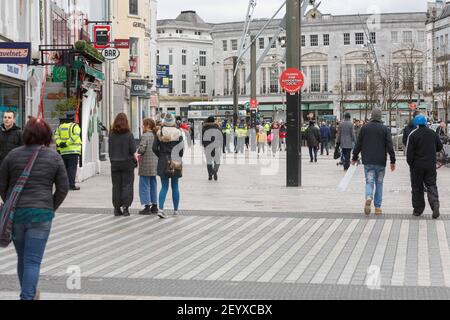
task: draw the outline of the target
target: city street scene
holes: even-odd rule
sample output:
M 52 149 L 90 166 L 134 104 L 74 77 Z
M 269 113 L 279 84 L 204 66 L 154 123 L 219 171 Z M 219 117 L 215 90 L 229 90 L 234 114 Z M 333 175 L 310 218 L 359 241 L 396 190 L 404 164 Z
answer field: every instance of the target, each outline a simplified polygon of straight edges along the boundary
M 450 4 L 436 0 L 381 1 L 249 0 L 210 1 L 140 0 L 0 0 L 0 300 L 48 300 L 247 301 L 243 307 L 223 304 L 219 311 L 182 303 L 169 316 L 223 317 L 237 315 L 276 315 L 277 309 L 271 309 L 271 300 L 450 300 L 450 50 Z M 264 306 L 251 303 L 265 300 Z

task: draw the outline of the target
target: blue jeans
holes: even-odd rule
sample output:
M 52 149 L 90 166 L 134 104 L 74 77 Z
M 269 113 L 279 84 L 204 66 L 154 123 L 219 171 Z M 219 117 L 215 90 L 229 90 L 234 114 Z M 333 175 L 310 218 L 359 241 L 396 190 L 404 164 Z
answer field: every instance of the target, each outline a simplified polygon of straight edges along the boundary
M 381 208 L 382 204 L 383 192 L 383 183 L 386 171 L 386 167 L 378 165 L 365 165 L 366 187 L 366 199 L 371 198 L 369 199 L 374 199 L 375 208 Z M 374 188 L 376 189 L 374 198 Z
M 17 269 L 19 281 L 21 288 L 20 300 L 34 300 L 39 280 L 40 268 L 47 242 L 50 234 L 52 222 L 50 222 L 27 224 L 15 224 L 13 231 L 13 241 L 16 251 L 18 259 Z
M 174 210 L 178 210 L 180 201 L 179 180 L 179 178 L 175 178 L 161 177 L 161 181 L 162 187 L 159 196 L 159 206 L 161 210 L 164 210 L 164 206 L 169 187 L 169 180 L 171 181 L 172 193 L 173 202 Z
M 157 204 L 157 181 L 156 176 L 140 176 L 139 189 L 140 196 L 140 200 L 142 205 L 148 205 Z

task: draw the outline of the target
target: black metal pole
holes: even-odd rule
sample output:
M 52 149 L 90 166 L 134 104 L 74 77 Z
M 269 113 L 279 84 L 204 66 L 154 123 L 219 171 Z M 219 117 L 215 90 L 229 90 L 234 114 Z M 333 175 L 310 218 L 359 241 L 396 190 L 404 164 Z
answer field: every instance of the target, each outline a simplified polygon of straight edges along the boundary
M 287 98 L 287 182 L 287 187 L 299 187 L 302 185 L 301 162 L 301 130 L 301 122 L 300 115 L 301 97 L 300 93 L 292 94 L 287 93 Z M 286 6 L 287 14 L 287 27 L 286 31 L 287 39 L 287 68 L 300 68 L 300 33 L 301 35 L 300 24 L 300 0 L 287 0 Z

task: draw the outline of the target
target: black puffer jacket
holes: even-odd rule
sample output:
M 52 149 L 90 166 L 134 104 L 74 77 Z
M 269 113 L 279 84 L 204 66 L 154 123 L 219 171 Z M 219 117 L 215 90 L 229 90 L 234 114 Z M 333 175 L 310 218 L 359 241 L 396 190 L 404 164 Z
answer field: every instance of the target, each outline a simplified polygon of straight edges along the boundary
M 6 130 L 3 124 L 0 127 L 0 165 L 4 159 L 8 154 L 12 150 L 23 145 L 22 132 L 20 128 L 15 125 L 10 129 Z
M 67 175 L 63 160 L 59 154 L 49 148 L 44 147 L 40 152 L 32 169 L 30 177 L 26 184 L 17 204 L 17 208 L 31 208 L 48 209 L 56 211 L 65 199 L 69 190 L 69 184 Z M 4 202 L 8 196 L 11 192 L 37 146 L 22 146 L 11 151 L 5 159 L 0 168 L 0 195 Z M 53 188 L 54 184 L 56 188 L 53 194 Z

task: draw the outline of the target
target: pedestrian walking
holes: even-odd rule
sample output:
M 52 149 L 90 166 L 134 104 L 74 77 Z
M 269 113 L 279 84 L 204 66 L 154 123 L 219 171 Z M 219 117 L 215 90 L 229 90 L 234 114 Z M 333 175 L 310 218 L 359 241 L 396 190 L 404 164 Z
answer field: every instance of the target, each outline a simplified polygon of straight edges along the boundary
M 345 115 L 345 121 L 341 122 L 337 138 L 337 142 L 342 150 L 342 155 L 343 159 L 344 169 L 346 171 L 349 169 L 351 160 L 351 152 L 356 142 L 356 139 L 354 130 L 354 126 L 351 120 L 351 116 L 348 112 Z
M 180 193 L 179 188 L 179 180 L 182 176 L 182 159 L 184 151 L 184 145 L 181 131 L 176 126 L 174 116 L 167 114 L 163 121 L 162 126 L 157 133 L 155 141 L 153 145 L 153 151 L 158 158 L 157 173 L 161 180 L 161 185 L 162 185 L 159 196 L 159 207 L 158 216 L 163 219 L 168 218 L 164 211 L 165 203 L 170 183 L 172 190 L 172 197 L 175 217 L 179 214 Z
M 321 143 L 321 155 L 325 154 L 324 153 L 324 148 L 326 151 L 328 157 L 329 154 L 329 143 L 331 139 L 331 131 L 329 127 L 327 126 L 325 122 L 323 122 L 321 128 L 320 127 Z
M 75 121 L 75 112 L 67 112 L 64 118 L 60 118 L 60 124 L 54 134 L 54 139 L 56 144 L 57 152 L 61 155 L 66 167 L 71 192 L 80 190 L 80 187 L 76 186 L 76 178 L 77 170 L 82 149 L 81 128 Z
M 287 129 L 285 124 L 282 124 L 280 128 L 280 135 L 279 133 L 280 139 L 280 151 L 282 151 L 284 145 L 284 151 L 287 151 L 287 145 L 286 141 L 287 135 Z
M 40 268 L 56 211 L 64 201 L 69 191 L 69 184 L 65 166 L 62 157 L 49 147 L 52 141 L 52 132 L 50 126 L 42 119 L 31 118 L 25 127 L 23 135 L 24 146 L 12 150 L 4 160 L 0 168 L 0 197 L 6 202 L 16 185 L 20 183 L 21 176 L 28 163 L 33 156 L 37 156 L 25 186 L 18 199 L 13 220 L 13 242 L 17 256 L 17 270 L 21 291 L 20 300 L 39 300 L 39 294 L 38 285 L 40 272 Z
M 271 130 L 270 136 L 271 136 L 271 144 L 272 154 L 274 158 L 279 148 L 280 142 L 279 134 L 280 136 L 280 127 L 278 123 L 276 122 L 275 121 L 272 125 Z
M 267 143 L 267 135 L 263 127 L 261 125 L 260 127 L 256 137 L 258 148 L 258 158 L 262 149 L 264 155 L 265 152 L 265 150 Z
M 117 115 L 114 121 L 112 130 L 109 139 L 109 154 L 111 165 L 111 175 L 113 187 L 112 200 L 114 208 L 114 216 L 130 216 L 129 208 L 132 204 L 134 195 L 134 171 L 137 166 L 137 162 L 135 158 L 136 148 L 135 140 L 130 128 L 127 116 L 123 112 Z
M 202 129 L 203 143 L 207 164 L 207 168 L 209 180 L 210 182 L 213 178 L 216 182 L 218 179 L 218 173 L 220 165 L 220 159 L 223 140 L 223 136 L 219 126 L 215 122 L 214 116 L 210 116 L 204 124 Z
M 0 128 L 0 165 L 9 153 L 12 150 L 23 145 L 22 132 L 20 128 L 16 124 L 16 115 L 14 111 L 7 111 L 3 113 L 3 122 Z
M 153 150 L 153 145 L 156 138 L 156 124 L 154 120 L 150 119 L 145 119 L 143 122 L 143 134 L 138 151 L 139 156 L 140 154 L 139 170 L 138 170 L 140 179 L 139 186 L 140 201 L 144 208 L 144 209 L 138 213 L 142 215 L 158 214 L 157 185 L 157 169 L 158 159 Z
M 446 125 L 444 121 L 441 121 L 438 128 L 436 129 L 436 133 L 437 133 L 440 140 L 443 144 L 449 143 L 448 142 L 449 138 L 446 131 Z
M 317 158 L 318 150 L 321 139 L 320 130 L 315 126 L 315 122 L 310 120 L 309 125 L 309 126 L 306 131 L 307 147 L 308 145 L 311 162 L 316 162 L 317 164 Z
M 356 165 L 360 153 L 362 153 L 362 161 L 364 165 L 366 182 L 365 197 L 365 207 L 364 211 L 366 215 L 371 215 L 371 210 L 372 202 L 374 202 L 376 215 L 382 215 L 383 184 L 386 171 L 387 159 L 387 153 L 390 157 L 390 168 L 393 173 L 396 168 L 396 158 L 393 146 L 391 133 L 388 127 L 382 123 L 382 110 L 377 108 L 372 110 L 372 117 L 370 122 L 362 127 L 353 154 L 352 165 Z
M 443 149 L 443 145 L 437 133 L 426 127 L 427 119 L 423 114 L 416 116 L 414 124 L 416 128 L 409 136 L 407 142 L 407 161 L 410 168 L 412 195 L 412 204 L 414 209 L 413 216 L 421 216 L 425 210 L 424 185 L 427 189 L 428 201 L 433 212 L 432 217 L 436 220 L 440 215 L 440 205 L 437 184 L 437 170 L 436 168 L 437 158 L 436 154 Z

